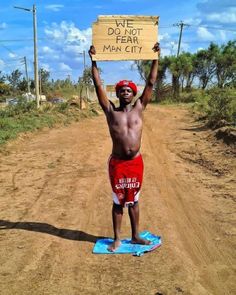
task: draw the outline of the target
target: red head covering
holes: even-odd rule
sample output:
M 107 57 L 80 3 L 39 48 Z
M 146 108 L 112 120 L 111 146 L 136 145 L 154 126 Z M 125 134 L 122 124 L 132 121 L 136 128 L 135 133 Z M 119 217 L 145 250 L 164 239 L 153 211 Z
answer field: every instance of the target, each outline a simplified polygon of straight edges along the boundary
M 136 84 L 131 81 L 125 80 L 121 80 L 123 81 L 118 82 L 115 87 L 116 93 L 117 95 L 121 87 L 122 88 L 124 86 L 130 87 L 132 89 L 134 96 L 137 94 L 137 88 Z

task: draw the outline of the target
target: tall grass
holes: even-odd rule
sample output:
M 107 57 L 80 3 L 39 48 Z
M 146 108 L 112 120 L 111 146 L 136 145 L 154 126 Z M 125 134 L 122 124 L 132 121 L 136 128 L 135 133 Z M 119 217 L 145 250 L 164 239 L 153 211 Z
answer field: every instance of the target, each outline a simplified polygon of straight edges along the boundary
M 86 110 L 82 111 L 76 106 L 71 107 L 67 102 L 60 104 L 56 105 L 46 104 L 37 109 L 35 102 L 28 102 L 21 100 L 17 105 L 11 106 L 7 106 L 3 109 L 0 110 L 0 145 L 4 144 L 8 141 L 16 138 L 21 133 L 27 132 L 31 132 L 37 130 L 47 127 L 51 128 L 57 124 L 62 124 L 67 125 L 73 121 L 77 121 L 84 117 L 88 117 L 96 115 L 98 113 L 91 106 Z
M 217 126 L 220 122 L 224 121 L 229 124 L 236 125 L 236 89 L 220 89 L 217 88 L 206 91 L 197 94 L 195 98 L 194 108 L 202 115 L 206 118 L 209 124 L 213 126 L 213 125 Z

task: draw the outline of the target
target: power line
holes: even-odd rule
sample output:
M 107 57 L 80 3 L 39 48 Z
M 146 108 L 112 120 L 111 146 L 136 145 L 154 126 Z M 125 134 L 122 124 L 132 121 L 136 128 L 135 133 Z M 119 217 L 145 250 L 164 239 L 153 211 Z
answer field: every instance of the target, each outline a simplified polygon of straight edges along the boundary
M 4 58 L 4 62 L 13 62 L 21 60 L 22 58 L 19 57 L 19 58 L 5 59 Z
M 31 41 L 30 42 L 34 40 L 31 38 L 23 38 L 25 39 L 21 38 L 23 39 L 12 39 L 0 40 L 0 42 L 20 42 L 25 41 L 23 42 L 27 41 Z M 51 40 L 51 38 L 38 38 L 38 40 Z
M 206 28 L 214 30 L 225 31 L 236 32 L 236 29 L 230 28 L 226 29 L 218 27 L 214 27 L 205 25 L 199 25 L 201 26 L 195 25 L 191 25 L 189 26 L 195 27 Z
M 20 39 L 10 39 L 0 40 L 0 42 L 15 42 L 30 41 L 30 42 L 34 40 L 31 38 L 22 38 Z M 37 40 L 52 40 L 52 38 L 48 37 L 43 37 L 41 38 L 37 38 Z M 65 38 L 61 38 L 60 40 L 61 42 L 61 39 L 69 41 L 80 41 L 82 40 L 75 39 L 77 38 L 73 39 L 69 39 L 69 40 Z M 82 39 L 83 43 L 84 41 Z
M 213 30 L 225 31 L 236 32 L 236 28 L 229 28 L 217 27 L 205 25 L 195 25 L 189 24 L 189 27 L 205 28 L 207 28 Z M 164 26 L 159 26 L 159 29 L 166 29 L 171 28 L 169 29 L 173 28 L 173 25 L 168 25 Z
M 0 44 L 0 46 L 4 47 L 6 50 L 15 55 L 15 53 L 13 51 L 3 44 Z

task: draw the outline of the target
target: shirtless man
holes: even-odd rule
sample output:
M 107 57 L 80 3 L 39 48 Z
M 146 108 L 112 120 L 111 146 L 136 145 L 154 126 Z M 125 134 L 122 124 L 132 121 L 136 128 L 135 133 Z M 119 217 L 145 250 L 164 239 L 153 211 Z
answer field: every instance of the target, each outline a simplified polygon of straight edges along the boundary
M 113 145 L 112 152 L 109 161 L 109 173 L 112 190 L 113 200 L 112 215 L 114 235 L 114 241 L 108 249 L 110 251 L 114 251 L 121 245 L 120 236 L 121 224 L 123 213 L 123 207 L 127 206 L 130 219 L 132 234 L 132 243 L 141 244 L 149 244 L 150 242 L 139 237 L 139 206 L 138 201 L 143 175 L 143 164 L 142 157 L 140 153 L 142 126 L 142 113 L 151 99 L 154 84 L 156 80 L 158 68 L 158 60 L 153 60 L 148 78 L 142 95 L 132 104 L 133 99 L 137 92 L 137 86 L 131 81 L 123 80 L 116 84 L 116 94 L 121 104 L 117 108 L 108 98 L 103 88 L 96 62 L 92 60 L 92 55 L 96 54 L 95 46 L 91 46 L 89 52 L 92 64 L 92 76 L 99 103 L 105 113 Z M 159 45 L 157 42 L 153 48 L 154 52 L 160 53 Z

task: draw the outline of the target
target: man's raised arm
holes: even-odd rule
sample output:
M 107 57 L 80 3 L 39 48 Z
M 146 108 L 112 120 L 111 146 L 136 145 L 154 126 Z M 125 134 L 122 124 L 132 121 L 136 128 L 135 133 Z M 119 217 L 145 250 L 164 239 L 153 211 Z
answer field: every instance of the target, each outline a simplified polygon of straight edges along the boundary
M 91 68 L 92 72 L 92 76 L 94 84 L 98 99 L 99 103 L 101 106 L 104 112 L 106 112 L 110 107 L 110 103 L 104 90 L 103 87 L 100 76 L 99 71 L 97 67 L 96 61 L 93 61 L 92 59 L 92 55 L 96 54 L 95 47 L 93 46 L 91 46 L 88 52 L 91 59 L 92 66 Z
M 146 85 L 142 94 L 140 97 L 142 103 L 144 109 L 149 102 L 150 102 L 152 95 L 153 88 L 156 81 L 158 69 L 158 58 L 157 60 L 153 60 L 152 63 L 149 75 L 146 82 Z M 159 43 L 156 43 L 153 48 L 154 52 L 158 52 L 157 53 L 159 57 L 160 53 Z

